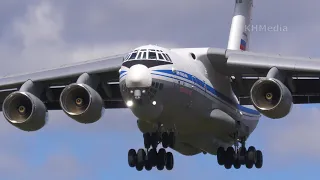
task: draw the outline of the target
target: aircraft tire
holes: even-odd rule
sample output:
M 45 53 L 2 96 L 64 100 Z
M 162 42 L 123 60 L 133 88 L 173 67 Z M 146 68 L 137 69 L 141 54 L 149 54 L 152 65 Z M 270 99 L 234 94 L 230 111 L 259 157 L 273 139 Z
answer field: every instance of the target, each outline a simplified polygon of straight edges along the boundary
M 246 161 L 245 162 L 246 151 L 247 151 L 245 147 L 240 147 L 239 151 L 240 155 L 240 157 L 244 157 L 240 160 L 240 164 L 243 165 L 247 164 L 245 163 Z
M 263 155 L 261 151 L 259 150 L 257 150 L 256 153 L 256 157 L 257 157 L 255 165 L 256 168 L 259 169 L 263 166 Z
M 150 160 L 152 166 L 156 166 L 157 164 L 157 153 L 156 149 L 150 149 L 148 153 L 148 160 Z
M 158 153 L 157 158 L 157 169 L 159 170 L 163 170 L 165 165 L 166 155 L 166 150 L 163 148 L 161 148 Z
M 225 160 L 225 155 L 226 157 L 225 153 L 226 155 L 224 148 L 223 147 L 219 147 L 217 151 L 217 160 L 218 164 L 222 166 L 223 164 L 224 166 Z
M 174 161 L 173 154 L 171 152 L 167 152 L 166 155 L 166 165 L 165 165 L 167 170 L 172 170 L 174 165 Z
M 225 155 L 225 161 L 224 165 L 226 169 L 230 169 L 232 167 L 234 160 L 234 156 L 235 152 L 233 148 L 234 147 L 228 147 L 226 152 Z
M 152 167 L 152 161 L 149 159 L 148 158 L 145 162 L 145 166 L 144 166 L 147 171 L 153 170 L 152 169 L 153 165 Z
M 249 169 L 251 169 L 255 163 L 256 157 L 256 149 L 252 146 L 251 145 L 248 149 L 248 151 L 247 151 L 245 159 L 246 163 L 246 167 Z
M 135 167 L 137 163 L 137 154 L 135 150 L 134 149 L 130 149 L 128 153 L 128 163 L 130 167 Z
M 137 153 L 137 160 L 136 169 L 139 171 L 141 171 L 143 168 L 145 164 L 146 158 L 146 153 L 144 149 L 139 149 Z

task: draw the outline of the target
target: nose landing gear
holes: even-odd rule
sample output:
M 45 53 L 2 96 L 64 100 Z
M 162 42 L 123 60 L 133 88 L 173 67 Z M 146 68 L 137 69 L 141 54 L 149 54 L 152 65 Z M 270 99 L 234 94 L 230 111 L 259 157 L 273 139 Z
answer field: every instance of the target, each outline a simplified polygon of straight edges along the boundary
M 146 133 L 143 134 L 144 142 L 145 149 L 140 149 L 136 152 L 134 149 L 130 149 L 128 153 L 128 163 L 130 167 L 136 167 L 137 171 L 142 171 L 144 167 L 147 171 L 149 171 L 154 167 L 155 167 L 159 170 L 163 170 L 165 168 L 168 170 L 172 170 L 174 166 L 174 158 L 172 153 L 165 150 L 169 147 L 173 148 L 175 143 L 175 133 L 173 132 L 164 132 L 156 131 L 158 132 Z M 163 148 L 160 148 L 157 152 L 157 148 L 160 143 L 162 143 Z
M 170 152 L 166 152 L 165 148 L 161 148 L 157 153 L 157 149 L 151 149 L 148 151 L 143 150 L 145 149 L 140 149 L 136 152 L 134 149 L 130 149 L 128 153 L 128 163 L 130 167 L 136 167 L 137 171 L 142 171 L 144 167 L 147 171 L 153 170 L 151 169 L 154 167 L 161 171 L 165 168 L 168 170 L 172 170 L 174 165 L 174 161 L 173 154 Z

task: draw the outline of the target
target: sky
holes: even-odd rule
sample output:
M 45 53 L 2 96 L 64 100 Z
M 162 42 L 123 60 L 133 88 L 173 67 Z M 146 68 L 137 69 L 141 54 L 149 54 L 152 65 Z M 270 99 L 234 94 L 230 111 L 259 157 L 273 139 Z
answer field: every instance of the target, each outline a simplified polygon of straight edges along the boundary
M 66 116 L 63 112 L 55 111 L 50 112 L 48 125 L 36 132 L 24 132 L 12 126 L 1 116 L 0 121 L 0 180 L 59 179 L 65 180 L 106 179 L 182 179 L 186 180 L 200 178 L 204 180 L 221 178 L 228 179 L 295 179 L 312 179 L 318 176 L 320 141 L 319 105 L 295 105 L 289 115 L 282 119 L 274 120 L 263 117 L 256 130 L 248 140 L 247 145 L 253 145 L 264 152 L 264 167 L 260 170 L 243 168 L 227 170 L 217 164 L 216 156 L 207 155 L 185 156 L 173 151 L 175 159 L 175 166 L 173 171 L 159 171 L 155 170 L 138 172 L 127 165 L 127 153 L 130 148 L 143 148 L 143 138 L 136 125 L 136 117 L 127 109 L 107 110 L 101 120 L 93 124 L 80 124 Z M 38 70 L 86 60 L 124 53 L 138 46 L 148 44 L 156 44 L 166 47 L 211 47 L 226 48 L 234 5 L 233 0 L 204 0 L 200 1 L 184 0 L 136 0 L 132 1 L 118 0 L 65 0 L 61 1 L 39 0 L 0 0 L 0 75 L 5 75 Z M 279 26 L 287 31 L 252 31 L 250 46 L 251 51 L 299 56 L 320 57 L 318 49 L 320 26 L 318 19 L 320 11 L 318 11 L 319 1 L 313 0 L 295 1 L 281 0 L 258 1 L 254 1 L 253 18 L 253 25 Z

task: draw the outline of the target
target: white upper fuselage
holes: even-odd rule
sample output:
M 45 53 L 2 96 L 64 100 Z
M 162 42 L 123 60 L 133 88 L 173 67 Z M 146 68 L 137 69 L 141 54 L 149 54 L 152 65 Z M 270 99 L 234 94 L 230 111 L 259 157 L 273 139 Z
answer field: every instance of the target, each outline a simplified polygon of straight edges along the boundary
M 229 77 L 221 74 L 217 73 L 205 56 L 208 48 L 182 49 L 176 49 L 170 50 L 158 46 L 148 45 L 137 48 L 126 57 L 120 71 L 120 88 L 124 100 L 132 111 L 141 121 L 145 121 L 151 123 L 162 123 L 167 129 L 176 128 L 181 136 L 185 135 L 186 140 L 182 136 L 181 141 L 187 141 L 188 144 L 203 151 L 215 153 L 214 146 L 228 146 L 233 140 L 229 138 L 236 130 L 236 122 L 240 123 L 246 130 L 242 132 L 244 136 L 248 136 L 253 131 L 257 124 L 260 114 L 256 111 L 239 105 L 237 98 L 233 92 L 230 84 Z M 193 142 L 191 137 L 187 136 L 190 134 L 196 138 L 198 133 L 207 137 L 201 139 L 208 139 L 205 143 Z M 222 120 L 216 117 L 213 110 L 220 110 L 225 114 Z M 148 53 L 151 53 L 149 58 Z M 212 148 L 207 147 L 212 145 Z M 200 60 L 197 58 L 201 56 Z

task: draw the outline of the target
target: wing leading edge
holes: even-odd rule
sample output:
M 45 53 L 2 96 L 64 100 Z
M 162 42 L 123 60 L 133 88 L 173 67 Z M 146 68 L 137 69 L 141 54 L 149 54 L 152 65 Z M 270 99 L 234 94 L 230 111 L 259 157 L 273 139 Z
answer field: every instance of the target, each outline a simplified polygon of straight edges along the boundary
M 119 74 L 119 70 L 121 66 L 123 58 L 123 55 L 119 55 L 117 56 L 104 58 L 95 60 L 91 60 L 79 63 L 70 64 L 70 65 L 61 66 L 57 68 L 22 74 L 7 76 L 0 78 L 0 107 L 2 111 L 2 104 L 5 98 L 11 93 L 19 89 L 26 81 L 30 80 L 36 83 L 40 83 L 46 87 L 45 93 L 41 95 L 41 99 L 44 103 L 48 110 L 60 110 L 61 108 L 59 102 L 60 93 L 61 93 L 65 86 L 76 82 L 79 76 L 84 73 L 92 74 L 98 76 L 104 84 L 108 87 L 108 92 L 100 86 L 97 89 L 105 103 L 105 108 L 124 108 L 126 107 L 122 100 L 121 96 L 118 82 Z
M 251 105 L 252 103 L 250 99 L 250 91 L 253 85 L 258 79 L 266 77 L 270 69 L 274 67 L 285 73 L 288 78 L 284 83 L 288 87 L 292 94 L 294 104 L 320 103 L 320 83 L 319 79 L 320 75 L 320 59 L 297 57 L 284 56 L 279 54 L 277 55 L 257 53 L 242 51 L 209 48 L 208 51 L 207 57 L 213 66 L 222 67 L 223 72 L 231 77 L 232 86 L 242 105 Z

